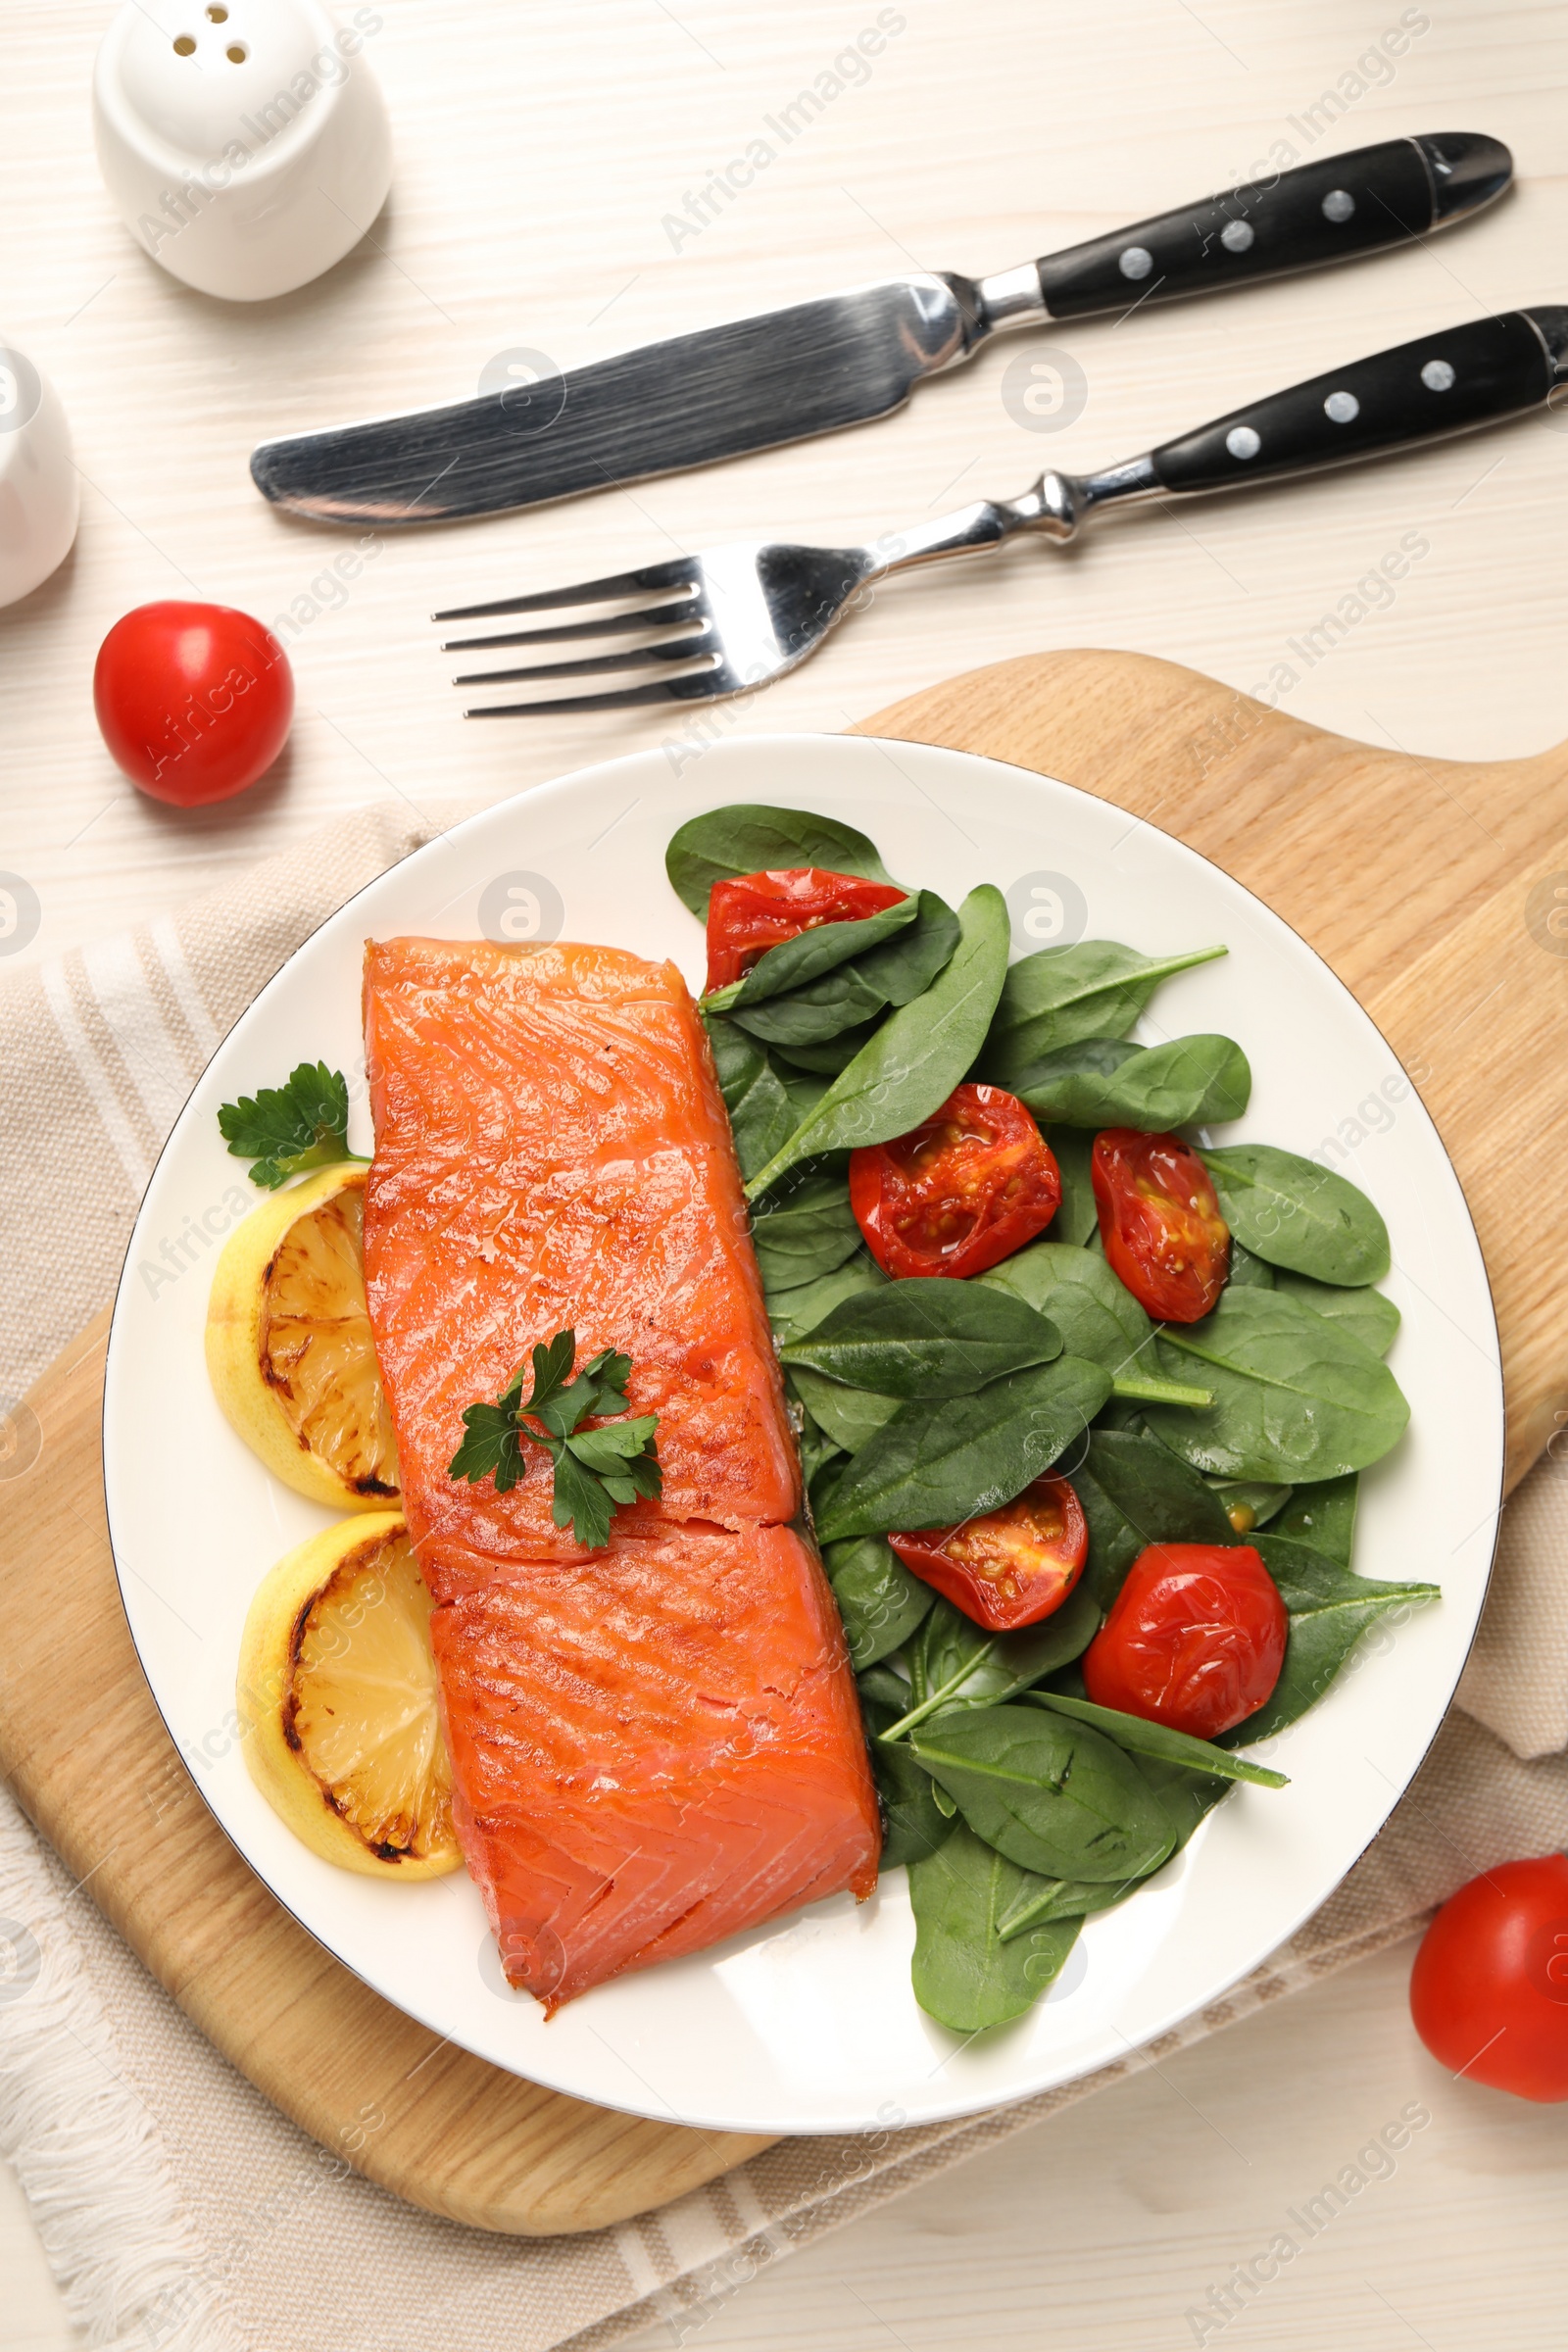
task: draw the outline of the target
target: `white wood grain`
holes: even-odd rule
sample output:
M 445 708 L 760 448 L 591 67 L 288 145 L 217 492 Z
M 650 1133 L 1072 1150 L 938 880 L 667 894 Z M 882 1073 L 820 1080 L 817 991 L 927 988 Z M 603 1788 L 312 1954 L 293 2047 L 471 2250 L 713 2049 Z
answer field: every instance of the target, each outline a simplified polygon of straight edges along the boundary
M 1411 1946 L 1404 1945 L 1231 2029 L 951 2173 L 759 2277 L 682 2340 L 707 2352 L 761 2352 L 808 2343 L 814 2352 L 1159 2352 L 1202 2342 L 1229 2352 L 1294 2352 L 1331 2344 L 1341 2352 L 1560 2352 L 1568 2337 L 1560 2291 L 1561 2213 L 1568 2146 L 1563 2114 L 1449 2079 L 1418 2045 L 1404 2008 Z M 1373 2178 L 1312 2237 L 1302 2208 L 1409 2106 L 1430 2116 L 1385 2178 Z M 1250 2296 L 1232 2290 L 1237 2315 L 1202 2327 L 1209 2295 L 1284 2231 L 1302 2249 Z M 673 2342 L 667 2327 L 639 2334 L 630 2352 Z
M 312 592 L 343 539 L 270 512 L 249 486 L 247 451 L 268 433 L 467 393 L 495 352 L 524 344 L 570 364 L 654 335 L 920 263 L 992 269 L 1226 180 L 1291 129 L 1400 13 L 1395 1 L 1322 0 L 1308 11 L 1249 0 L 1123 0 L 1089 11 L 1032 0 L 906 0 L 906 28 L 720 219 L 673 252 L 662 220 L 876 16 L 873 0 L 759 11 L 730 0 L 598 0 L 521 11 L 501 0 L 381 0 L 386 24 L 368 48 L 392 100 L 400 163 L 391 207 L 359 251 L 311 289 L 264 306 L 226 306 L 184 289 L 130 245 L 97 181 L 85 83 L 104 0 L 10 0 L 5 28 L 11 105 L 1 159 L 5 327 L 54 374 L 74 421 L 86 487 L 80 543 L 64 572 L 0 621 L 1 863 L 28 877 L 44 902 L 36 956 L 169 906 L 368 795 L 505 792 L 676 731 L 658 712 L 465 727 L 427 613 L 439 605 L 581 575 L 746 531 L 860 537 L 988 490 L 1020 489 L 1044 463 L 1090 464 L 1128 453 L 1256 389 L 1483 308 L 1562 295 L 1568 219 L 1559 92 L 1568 65 L 1568 19 L 1551 6 L 1431 5 L 1430 27 L 1317 146 L 1450 124 L 1493 128 L 1514 144 L 1523 185 L 1494 215 L 1423 248 L 1220 300 L 1003 340 L 882 426 L 484 525 L 392 535 L 339 611 L 323 607 L 294 644 L 301 716 L 280 770 L 240 802 L 190 817 L 157 808 L 119 780 L 94 731 L 89 684 L 96 644 L 126 607 L 193 591 L 271 616 Z M 805 670 L 722 721 L 734 729 L 834 728 L 941 673 L 1047 644 L 1102 643 L 1169 655 L 1250 688 L 1284 659 L 1302 672 L 1286 706 L 1321 722 L 1437 754 L 1503 755 L 1541 746 L 1566 730 L 1557 489 L 1568 462 L 1568 418 L 1527 422 L 1337 478 L 1120 520 L 1066 557 L 1032 543 L 965 570 L 896 581 Z M 1312 668 L 1285 649 L 1410 529 L 1431 541 L 1397 597 Z M 1062 432 L 1025 430 L 1002 404 L 1007 368 L 1049 347 L 1085 371 L 1088 406 Z
M 906 27 L 720 219 L 673 251 L 662 221 L 877 16 L 876 0 L 760 9 L 732 0 L 386 1 L 370 53 L 392 103 L 400 163 L 374 237 L 313 289 L 255 309 L 225 306 L 181 288 L 129 245 L 96 177 L 85 93 L 108 0 L 9 0 L 0 25 L 8 105 L 0 160 L 4 329 L 51 371 L 71 413 L 86 488 L 78 548 L 57 579 L 0 617 L 0 865 L 32 881 L 44 907 L 33 958 L 162 912 L 368 796 L 501 795 L 677 731 L 657 713 L 465 728 L 426 614 L 437 606 L 572 578 L 736 534 L 858 537 L 1030 479 L 1044 464 L 1095 465 L 1321 366 L 1489 309 L 1568 298 L 1568 17 L 1543 0 L 1428 0 L 1406 56 L 1311 147 L 1296 123 L 1400 17 L 1404 0 L 901 0 Z M 1436 2120 L 1404 2163 L 1222 2336 L 1228 2347 L 1335 2340 L 1354 2352 L 1424 2342 L 1442 2352 L 1568 2345 L 1559 2288 L 1564 2119 L 1443 2082 L 1411 2042 L 1394 1955 L 1232 2031 L 785 2264 L 710 2324 L 706 2352 L 811 2339 L 821 2352 L 1052 2343 L 1114 2352 L 1193 2341 L 1182 2313 L 1409 2096 L 1426 2098 Z M 1414 251 L 1213 302 L 1003 341 L 880 427 L 490 524 L 389 536 L 339 609 L 321 575 L 344 542 L 266 510 L 245 471 L 256 439 L 300 426 L 466 395 L 492 354 L 521 345 L 570 365 L 635 342 L 906 266 L 992 270 L 1230 180 L 1282 138 L 1305 153 L 1447 126 L 1488 129 L 1512 143 L 1523 184 L 1493 217 Z M 1047 645 L 1103 644 L 1165 655 L 1250 689 L 1283 660 L 1301 672 L 1285 707 L 1318 722 L 1438 756 L 1509 756 L 1568 733 L 1561 524 L 1568 416 L 1452 443 L 1399 463 L 1117 524 L 1065 557 L 1029 545 L 972 569 L 895 582 L 796 677 L 721 718 L 726 729 L 832 729 L 944 673 Z M 91 718 L 91 662 L 107 627 L 132 604 L 194 593 L 271 616 L 302 598 L 321 607 L 293 646 L 301 717 L 275 777 L 228 808 L 185 817 L 143 801 L 115 776 Z M 51 2352 L 71 2339 L 7 2177 L 0 2179 L 1 2343 Z M 1431 542 L 1396 597 L 1313 666 L 1286 649 L 1410 530 Z M 1087 405 L 1061 432 L 1029 431 L 1003 405 L 1004 376 L 1029 351 L 1083 369 Z

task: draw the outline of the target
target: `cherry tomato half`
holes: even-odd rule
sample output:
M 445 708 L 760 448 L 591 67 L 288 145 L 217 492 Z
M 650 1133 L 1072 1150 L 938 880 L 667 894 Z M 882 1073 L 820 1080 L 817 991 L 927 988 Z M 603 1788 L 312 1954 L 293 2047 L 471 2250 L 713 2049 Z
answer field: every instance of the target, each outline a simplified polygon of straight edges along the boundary
M 1209 1740 L 1237 1726 L 1266 1702 L 1280 1678 L 1290 1622 L 1283 1599 L 1254 1547 L 1157 1543 L 1139 1553 L 1103 1625 L 1084 1656 L 1083 1671 L 1089 1697 L 1096 1702 Z
M 1217 1301 L 1229 1269 L 1230 1232 L 1219 1211 L 1213 1186 L 1200 1156 L 1177 1136 L 1112 1128 L 1096 1136 L 1090 1172 L 1106 1259 L 1125 1286 L 1154 1319 L 1191 1324 L 1208 1313 Z
M 707 988 L 710 992 L 741 978 L 766 950 L 822 924 L 860 919 L 903 902 L 908 894 L 900 889 L 851 875 L 811 867 L 760 871 L 714 884 L 710 889 L 707 923 L 708 966 Z
M 249 788 L 274 763 L 288 736 L 294 706 L 293 676 L 282 645 L 265 626 L 239 611 L 213 605 L 172 601 L 146 605 L 122 616 L 102 643 L 94 671 L 94 709 L 106 744 L 118 765 L 140 791 L 157 800 L 186 808 L 221 801 Z
M 1064 1479 L 1044 1476 L 1004 1507 L 956 1526 L 889 1536 L 888 1542 L 903 1563 L 981 1626 L 996 1632 L 1011 1631 L 1045 1619 L 1060 1606 L 1077 1583 L 1088 1554 L 1088 1524 L 1073 1487 Z
M 1502 1863 L 1465 1885 L 1442 1907 L 1428 1930 L 1413 1963 L 1409 1992 L 1412 2020 L 1427 2049 L 1453 2073 L 1535 2101 L 1568 2101 L 1568 1855 L 1554 1853 L 1543 1858 Z
M 966 1277 L 996 1265 L 1046 1228 L 1061 1200 L 1060 1170 L 1031 1112 L 1016 1098 L 997 1087 L 964 1083 L 926 1122 L 890 1143 L 857 1149 L 851 1155 L 849 1180 L 852 1208 L 873 1256 L 888 1275 Z

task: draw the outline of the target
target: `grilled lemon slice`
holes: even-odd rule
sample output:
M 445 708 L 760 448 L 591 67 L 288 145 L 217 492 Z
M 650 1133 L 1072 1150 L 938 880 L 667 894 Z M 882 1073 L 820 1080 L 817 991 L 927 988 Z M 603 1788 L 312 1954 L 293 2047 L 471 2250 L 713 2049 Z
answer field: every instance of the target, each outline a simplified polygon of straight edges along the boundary
M 282 1820 L 315 1853 L 338 1866 L 371 1876 L 422 1880 L 453 1871 L 462 1861 L 452 1827 L 450 1767 L 439 1719 L 436 1673 L 429 1638 L 430 1602 L 400 1514 L 344 1519 L 297 1547 L 270 1569 L 252 1601 L 241 1647 L 236 1695 L 245 1755 L 252 1778 Z
M 245 1218 L 227 1242 L 215 1272 L 206 1332 L 207 1362 L 218 1400 L 231 1425 L 270 1469 L 294 1490 L 330 1507 L 380 1510 L 399 1494 L 395 1445 L 368 1317 L 363 1260 L 365 1167 L 347 1163 L 329 1167 L 264 1201 Z

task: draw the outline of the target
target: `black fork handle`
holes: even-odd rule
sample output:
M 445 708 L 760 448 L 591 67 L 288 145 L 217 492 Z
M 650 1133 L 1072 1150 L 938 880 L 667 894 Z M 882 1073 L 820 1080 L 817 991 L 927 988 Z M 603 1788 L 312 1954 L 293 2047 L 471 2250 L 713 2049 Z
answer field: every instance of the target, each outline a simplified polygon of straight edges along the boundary
M 1352 460 L 1391 453 L 1527 412 L 1544 404 L 1568 368 L 1568 309 L 1540 307 L 1445 328 L 1256 400 L 1153 450 L 1150 462 L 1160 485 L 1172 492 L 1201 492 L 1239 486 L 1247 481 L 1322 469 Z

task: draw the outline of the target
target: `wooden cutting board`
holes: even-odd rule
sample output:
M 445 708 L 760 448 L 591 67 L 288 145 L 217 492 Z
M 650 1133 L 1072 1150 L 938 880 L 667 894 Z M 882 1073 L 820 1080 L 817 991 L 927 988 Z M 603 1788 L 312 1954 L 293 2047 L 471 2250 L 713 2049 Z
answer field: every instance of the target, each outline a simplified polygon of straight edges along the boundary
M 1466 765 L 1428 761 L 1329 736 L 1181 668 L 1128 655 L 1075 652 L 1028 658 L 963 676 L 880 713 L 858 731 L 986 753 L 1093 790 L 1199 849 L 1263 897 L 1318 949 L 1355 992 L 1419 1084 L 1462 1177 L 1488 1258 L 1501 1330 L 1514 1481 L 1568 1416 L 1568 1223 L 1540 1213 L 1568 1171 L 1568 1092 L 1558 1068 L 1568 993 L 1568 748 L 1523 761 Z M 591 2230 L 682 2195 L 768 2143 L 618 2116 L 515 2080 L 448 2045 L 381 2000 L 318 1946 L 252 1874 L 206 1810 L 159 1719 L 127 1636 L 107 1544 L 98 1445 L 106 1314 L 64 1355 L 31 1396 L 43 1448 L 27 1474 L 0 1482 L 0 1607 L 10 1655 L 0 1701 L 0 1765 L 39 1827 L 137 1953 L 220 2049 L 312 2136 L 411 2201 L 467 2225 L 520 2235 Z

